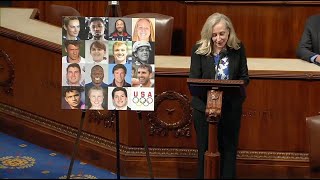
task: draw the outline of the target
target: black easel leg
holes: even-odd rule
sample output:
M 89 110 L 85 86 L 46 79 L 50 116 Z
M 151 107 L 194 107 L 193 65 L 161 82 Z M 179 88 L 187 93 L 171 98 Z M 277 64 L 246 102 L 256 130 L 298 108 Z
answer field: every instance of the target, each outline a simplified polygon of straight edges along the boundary
M 82 130 L 85 117 L 86 111 L 87 110 L 82 110 L 81 120 L 80 122 L 80 126 L 79 126 L 77 135 L 76 140 L 74 146 L 74 148 L 72 156 L 69 167 L 67 177 L 67 179 L 71 179 L 70 178 L 72 171 L 73 166 L 75 157 L 77 153 L 78 149 L 79 140 L 81 135 Z
M 147 144 L 146 137 L 144 129 L 144 124 L 142 116 L 141 111 L 137 111 L 140 124 L 141 136 L 144 143 L 144 146 L 146 153 L 147 160 L 149 173 L 151 179 L 154 179 L 153 175 L 151 162 L 149 153 L 149 149 Z
M 117 179 L 120 179 L 120 150 L 119 135 L 119 111 L 117 110 L 115 110 L 116 124 L 116 146 L 117 162 Z

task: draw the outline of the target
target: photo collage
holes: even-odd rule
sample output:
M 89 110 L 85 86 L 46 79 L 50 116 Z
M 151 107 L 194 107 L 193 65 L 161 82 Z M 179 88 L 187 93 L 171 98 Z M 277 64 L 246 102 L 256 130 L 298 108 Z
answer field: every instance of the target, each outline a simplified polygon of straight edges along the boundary
M 155 18 L 137 18 L 115 17 L 88 17 L 64 16 L 62 19 L 62 86 L 61 109 L 118 110 L 154 111 L 155 64 Z

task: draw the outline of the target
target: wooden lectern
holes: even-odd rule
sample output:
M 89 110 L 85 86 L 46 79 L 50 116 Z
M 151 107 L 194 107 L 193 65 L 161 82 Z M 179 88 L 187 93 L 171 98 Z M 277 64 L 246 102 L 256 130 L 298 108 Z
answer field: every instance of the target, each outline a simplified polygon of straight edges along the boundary
M 219 121 L 221 116 L 222 102 L 223 94 L 239 94 L 239 96 L 244 95 L 244 80 L 225 80 L 203 79 L 187 78 L 187 82 L 189 87 L 189 90 L 192 96 L 202 96 L 207 94 L 207 104 L 205 114 L 206 112 L 207 121 L 209 122 L 208 143 L 208 149 L 205 154 L 204 174 L 204 178 L 209 179 L 218 179 L 220 176 L 220 155 L 218 150 L 217 133 L 217 125 Z

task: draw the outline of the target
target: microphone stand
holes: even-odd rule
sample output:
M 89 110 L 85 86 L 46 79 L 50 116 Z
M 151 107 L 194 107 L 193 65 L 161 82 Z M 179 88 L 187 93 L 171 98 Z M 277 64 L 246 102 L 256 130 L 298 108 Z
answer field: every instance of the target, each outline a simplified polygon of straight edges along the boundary
M 80 126 L 79 126 L 77 135 L 76 140 L 74 145 L 74 149 L 72 155 L 69 167 L 67 177 L 66 179 L 70 179 L 70 178 L 72 171 L 75 157 L 78 151 L 79 140 L 81 135 L 82 130 L 85 117 L 86 112 L 85 108 L 84 110 L 82 110 L 81 120 L 80 122 Z

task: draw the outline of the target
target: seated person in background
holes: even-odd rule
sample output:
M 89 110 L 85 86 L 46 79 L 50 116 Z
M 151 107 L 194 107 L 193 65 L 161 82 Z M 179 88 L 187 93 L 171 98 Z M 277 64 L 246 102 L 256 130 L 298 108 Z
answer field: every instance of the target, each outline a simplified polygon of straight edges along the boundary
M 88 40 L 101 40 L 106 41 L 105 36 L 105 28 L 106 30 L 105 24 L 103 19 L 99 17 L 91 17 L 88 24 L 90 30 L 89 32 L 92 36 L 92 38 Z
M 133 33 L 133 37 L 132 41 L 150 41 L 155 42 L 155 33 L 154 29 L 153 24 L 150 19 L 146 18 L 141 18 L 139 19 L 138 19 L 135 25 Z
M 83 87 L 77 86 L 63 86 L 62 89 L 63 96 L 65 100 L 68 103 L 62 102 L 62 109 L 85 109 L 85 104 L 80 100 L 81 98 L 81 92 L 83 91 Z
M 81 69 L 79 64 L 75 63 L 71 63 L 71 65 L 70 63 L 66 69 L 66 76 L 67 82 L 65 83 L 69 86 L 84 86 L 84 81 L 85 80 L 81 81 Z
M 127 106 L 128 104 L 127 90 L 125 88 L 121 87 L 117 87 L 113 89 L 112 94 L 112 98 L 113 104 L 115 108 L 115 110 L 130 110 L 131 108 Z
M 109 34 L 109 40 L 116 41 L 131 41 L 132 37 L 131 36 L 127 31 L 125 21 L 123 19 L 119 19 L 115 21 L 115 28 L 113 32 Z
M 151 54 L 151 50 L 152 51 L 150 43 L 146 41 L 138 41 L 133 44 L 132 52 L 133 54 L 133 62 L 135 65 L 146 64 L 154 64 L 154 58 Z
M 153 76 L 152 68 L 151 65 L 147 64 L 142 64 L 140 65 L 139 65 L 137 70 L 138 74 L 139 84 L 135 84 L 135 87 L 154 87 L 154 85 L 151 81 L 151 80 Z
M 78 18 L 79 17 L 71 16 L 67 16 L 69 17 L 64 17 L 63 22 L 63 39 L 66 40 L 80 40 L 79 36 L 80 28 L 80 22 Z
M 92 56 L 93 64 L 94 63 L 101 64 L 99 63 L 107 64 L 108 62 L 106 57 L 107 53 L 107 49 L 105 43 L 102 41 L 96 40 L 98 41 L 93 41 L 90 46 L 90 55 Z M 91 63 L 92 61 L 90 62 L 89 60 L 89 63 Z
M 87 97 L 89 98 L 88 109 L 95 110 L 103 110 L 105 109 L 103 104 L 104 102 L 104 94 L 105 96 L 104 89 L 101 87 L 92 86 L 88 91 Z
M 116 41 L 113 45 L 113 52 L 114 62 L 109 62 L 110 64 L 114 63 L 115 64 L 130 64 L 132 61 L 127 58 L 128 56 L 128 46 L 126 41 Z
M 131 84 L 127 83 L 125 80 L 125 79 L 127 72 L 127 67 L 126 69 L 125 65 L 121 64 L 116 64 L 113 68 L 112 72 L 114 76 L 113 82 L 108 85 L 108 86 L 119 87 L 131 87 Z
M 320 29 L 320 14 L 316 15 L 314 15 L 309 17 L 306 22 L 305 24 L 304 31 L 303 33 L 297 49 L 297 57 L 306 61 L 320 65 L 320 33 L 319 35 Z

